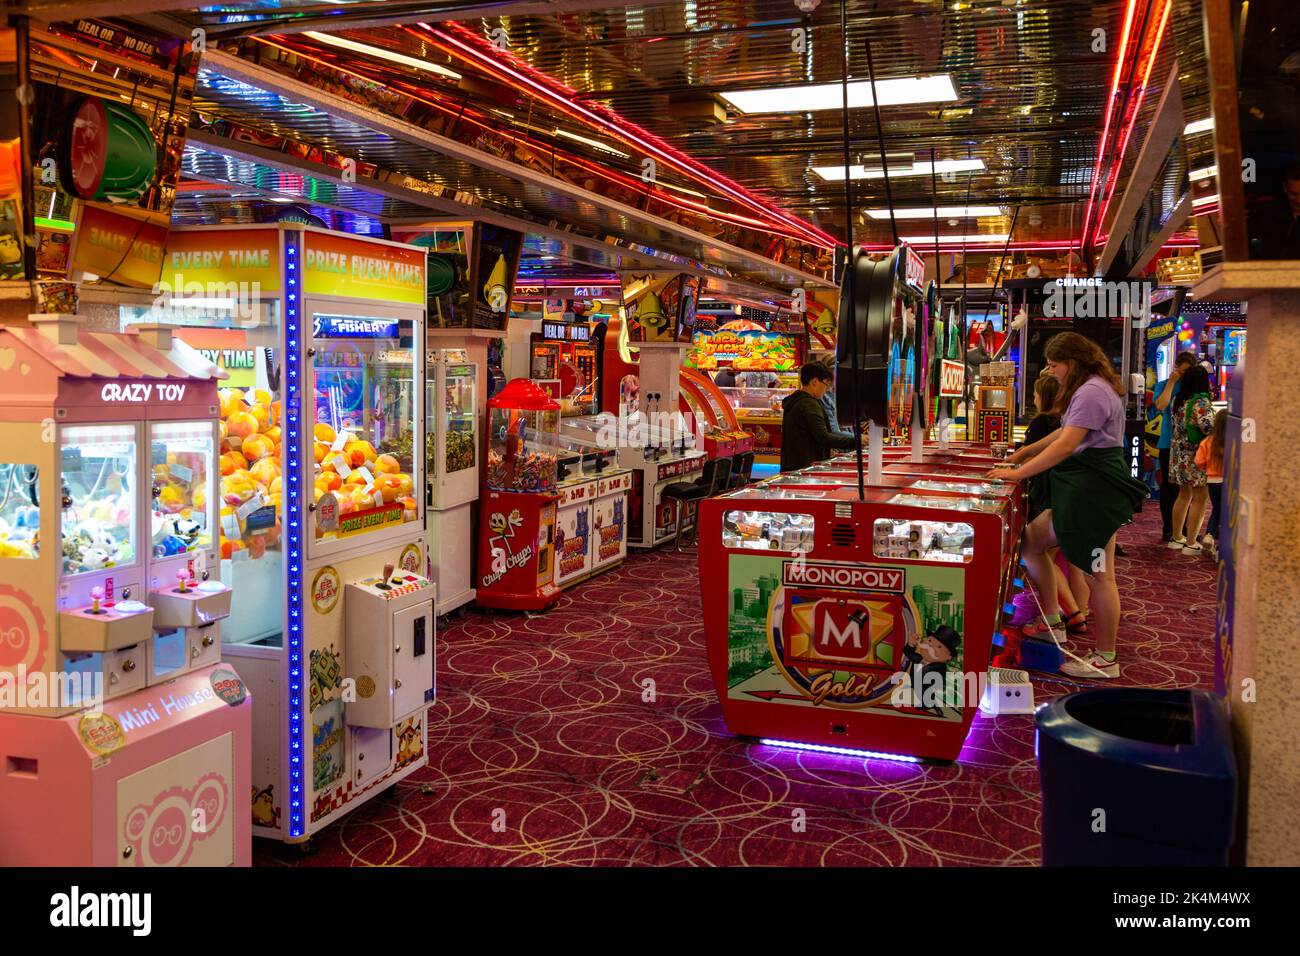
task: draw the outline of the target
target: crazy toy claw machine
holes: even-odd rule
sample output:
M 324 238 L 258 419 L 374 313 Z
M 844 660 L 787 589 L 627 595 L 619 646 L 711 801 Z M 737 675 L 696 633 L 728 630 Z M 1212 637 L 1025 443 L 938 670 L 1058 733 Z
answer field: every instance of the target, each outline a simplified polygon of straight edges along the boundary
M 434 584 L 426 577 L 424 465 L 425 251 L 416 247 L 287 224 L 269 226 L 173 228 L 165 258 L 164 279 L 180 290 L 207 280 L 257 289 L 256 310 L 224 328 L 250 356 L 251 378 L 222 392 L 221 579 L 232 586 L 232 612 L 223 637 L 223 658 L 236 663 L 255 697 L 251 818 L 254 835 L 298 843 L 426 764 L 426 704 L 433 699 L 435 648 Z M 198 274 L 205 263 L 221 265 Z
M 0 334 L 0 518 L 0 865 L 128 866 L 249 865 L 251 856 L 249 797 L 252 702 L 238 673 L 220 660 L 220 629 L 230 609 L 230 589 L 215 579 L 218 369 L 195 351 L 156 327 L 133 335 L 82 331 L 73 317 L 41 316 Z
M 558 437 L 560 404 L 530 379 L 513 379 L 489 401 L 489 433 L 488 456 L 481 506 L 476 601 L 486 607 L 536 611 L 550 605 L 562 594 L 555 582 L 555 528 L 558 497 Z

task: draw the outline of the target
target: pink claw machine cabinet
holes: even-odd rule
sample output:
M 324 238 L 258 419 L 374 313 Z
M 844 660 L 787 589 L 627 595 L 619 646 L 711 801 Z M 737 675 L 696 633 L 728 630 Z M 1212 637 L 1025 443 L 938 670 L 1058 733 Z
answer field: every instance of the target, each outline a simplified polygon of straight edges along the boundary
M 427 762 L 427 703 L 433 699 L 435 648 L 434 584 L 426 577 L 424 474 L 425 250 L 290 224 L 258 226 L 176 228 L 171 231 L 163 272 L 173 288 L 188 288 L 198 263 L 223 263 L 211 280 L 260 290 L 256 309 L 221 329 L 235 339 L 226 348 L 249 359 L 238 387 L 221 390 L 221 579 L 232 586 L 232 610 L 222 635 L 222 658 L 235 664 L 254 694 L 252 779 L 245 791 L 253 835 L 298 844 L 408 776 Z
M 0 516 L 0 679 L 0 865 L 127 866 L 248 866 L 251 854 L 249 800 L 252 701 L 236 669 L 220 661 L 220 627 L 230 608 L 230 589 L 214 578 L 217 513 L 218 368 L 160 328 L 127 334 L 80 331 L 72 317 L 36 317 L 31 325 L 0 330 Z
M 555 535 L 558 494 L 558 437 L 560 404 L 531 379 L 515 378 L 489 401 L 489 435 L 487 467 L 481 509 L 477 573 L 476 602 L 485 607 L 519 610 L 539 610 L 557 601 L 561 593 L 556 583 Z

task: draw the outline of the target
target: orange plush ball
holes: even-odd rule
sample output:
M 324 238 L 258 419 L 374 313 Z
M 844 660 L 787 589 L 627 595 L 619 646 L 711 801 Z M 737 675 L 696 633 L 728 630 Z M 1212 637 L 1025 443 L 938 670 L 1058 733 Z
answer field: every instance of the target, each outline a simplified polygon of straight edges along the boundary
M 241 451 L 246 458 L 251 461 L 265 458 L 274 454 L 275 450 L 275 444 L 267 435 L 253 434 L 246 438 L 241 445 Z
M 314 435 L 317 440 L 324 442 L 328 445 L 333 443 L 337 437 L 333 428 L 328 423 L 316 423 L 314 427 Z
M 272 457 L 264 457 L 256 462 L 250 470 L 253 477 L 261 484 L 269 487 L 272 482 L 279 479 L 280 469 L 278 462 Z
M 375 470 L 377 473 L 390 474 L 397 474 L 402 470 L 399 461 L 393 456 L 389 454 L 382 454 L 377 457 L 375 464 Z
M 228 417 L 234 413 L 244 411 L 248 405 L 242 393 L 233 389 L 223 389 L 219 391 L 220 409 L 220 414 L 223 419 Z
M 352 467 L 356 468 L 376 460 L 377 454 L 371 443 L 364 441 L 355 441 L 347 444 L 344 450 L 350 457 L 350 463 Z
M 243 439 L 259 431 L 258 419 L 253 415 L 244 411 L 236 411 L 227 418 L 227 426 L 229 435 Z

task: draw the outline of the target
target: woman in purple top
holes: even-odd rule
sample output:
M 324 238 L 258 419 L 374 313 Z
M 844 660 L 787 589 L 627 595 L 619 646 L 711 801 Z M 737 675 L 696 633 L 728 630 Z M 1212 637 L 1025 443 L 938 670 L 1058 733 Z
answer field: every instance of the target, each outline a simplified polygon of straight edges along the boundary
M 1139 509 L 1148 491 L 1144 484 L 1131 477 L 1124 451 L 1124 388 L 1110 360 L 1095 343 L 1071 331 L 1053 336 L 1044 350 L 1050 372 L 1062 385 L 1054 411 L 1062 416 L 1060 427 L 1046 437 L 1020 449 L 1008 458 L 1009 467 L 994 468 L 989 477 L 1004 480 L 1025 479 L 1050 470 L 1050 506 L 1026 526 L 1021 552 L 1042 604 L 1044 619 L 1023 628 L 1026 636 L 1049 632 L 1058 643 L 1065 638 L 1049 551 L 1058 546 L 1068 561 L 1071 587 L 1077 594 L 1091 584 L 1093 632 L 1096 636 L 1097 649 L 1081 660 L 1065 662 L 1061 672 L 1076 677 L 1111 678 L 1119 676 L 1115 648 L 1121 604 L 1114 572 L 1115 533 Z

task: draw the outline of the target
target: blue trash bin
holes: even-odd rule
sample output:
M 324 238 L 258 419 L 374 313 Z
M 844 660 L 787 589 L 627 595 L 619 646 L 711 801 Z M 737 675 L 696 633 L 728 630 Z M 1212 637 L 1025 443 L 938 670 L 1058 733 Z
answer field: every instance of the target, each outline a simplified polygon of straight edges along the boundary
M 1237 775 L 1226 702 L 1207 691 L 1104 688 L 1068 694 L 1041 705 L 1036 712 L 1036 752 L 1042 785 L 1043 864 L 1049 866 L 1226 866 L 1235 826 Z

